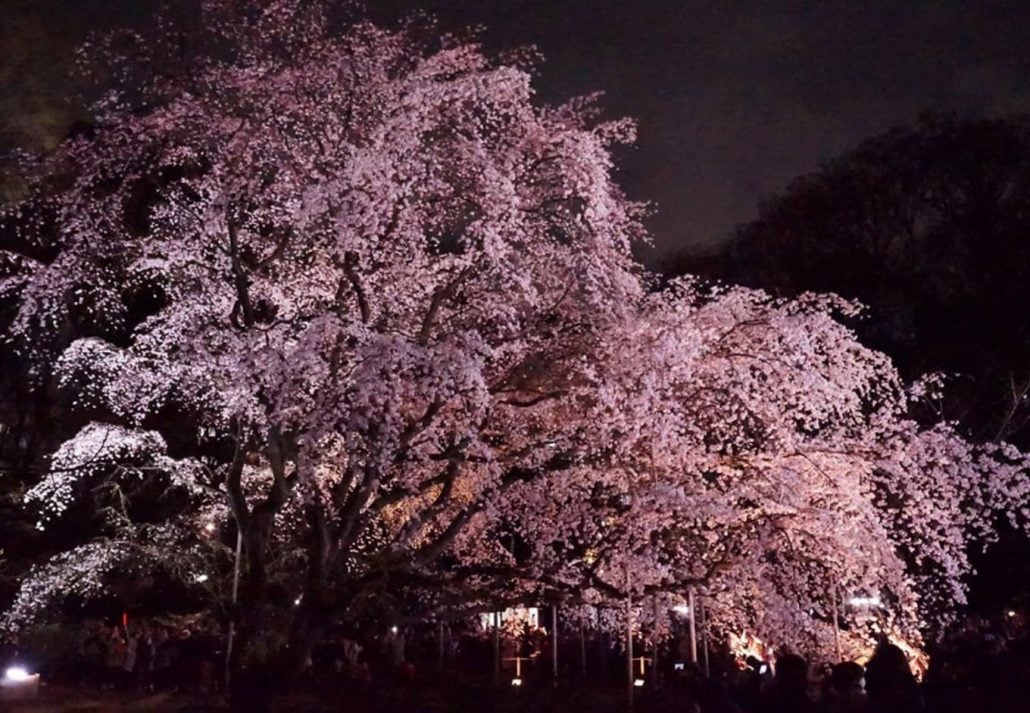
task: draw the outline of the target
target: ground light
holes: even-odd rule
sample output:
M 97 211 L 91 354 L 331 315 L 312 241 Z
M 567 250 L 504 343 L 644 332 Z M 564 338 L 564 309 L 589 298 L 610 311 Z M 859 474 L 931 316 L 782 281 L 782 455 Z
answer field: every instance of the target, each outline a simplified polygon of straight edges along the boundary
M 21 666 L 12 666 L 5 671 L 4 680 L 12 682 L 19 683 L 28 681 L 31 677 L 27 669 Z
M 0 680 L 0 700 L 7 701 L 33 699 L 38 695 L 39 674 L 30 673 L 26 667 L 19 665 L 15 665 L 7 668 Z
M 522 679 L 517 677 L 512 679 L 511 684 L 514 687 L 521 687 L 522 683 Z
M 636 678 L 633 682 L 634 687 L 638 687 L 639 688 L 644 686 L 645 684 L 645 680 L 641 678 Z

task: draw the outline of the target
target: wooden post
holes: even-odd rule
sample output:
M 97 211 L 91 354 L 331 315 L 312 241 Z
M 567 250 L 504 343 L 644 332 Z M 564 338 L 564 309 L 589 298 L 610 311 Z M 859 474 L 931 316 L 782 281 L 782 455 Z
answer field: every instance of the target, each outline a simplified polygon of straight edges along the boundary
M 695 597 L 694 586 L 688 588 L 688 613 L 691 662 L 696 665 L 698 662 L 698 657 L 696 631 L 695 607 Z

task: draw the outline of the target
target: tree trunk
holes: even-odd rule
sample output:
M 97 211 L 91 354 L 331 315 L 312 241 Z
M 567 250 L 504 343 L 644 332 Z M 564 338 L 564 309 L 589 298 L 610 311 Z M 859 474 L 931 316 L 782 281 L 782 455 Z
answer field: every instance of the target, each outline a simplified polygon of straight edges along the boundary
M 329 623 L 329 619 L 317 598 L 317 593 L 306 592 L 299 606 L 293 620 L 287 642 L 281 656 L 280 676 L 284 685 L 293 686 L 299 682 L 305 671 L 314 646 Z M 308 596 L 312 596 L 312 601 L 308 601 Z
M 272 520 L 252 518 L 243 529 L 243 538 L 246 566 L 242 579 L 239 599 L 232 615 L 235 625 L 234 645 L 229 662 L 230 684 L 230 703 L 233 711 L 254 711 L 259 713 L 267 709 L 273 677 L 265 664 L 256 664 L 247 661 L 249 650 L 263 620 L 267 586 L 267 575 L 266 558 Z

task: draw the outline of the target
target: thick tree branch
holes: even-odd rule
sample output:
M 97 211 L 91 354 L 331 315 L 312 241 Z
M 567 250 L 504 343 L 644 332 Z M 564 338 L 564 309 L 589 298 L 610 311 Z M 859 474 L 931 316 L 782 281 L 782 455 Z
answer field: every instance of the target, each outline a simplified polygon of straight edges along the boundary
M 424 317 L 416 341 L 421 345 L 427 344 L 436 323 L 440 310 L 456 293 L 465 280 L 472 274 L 473 269 L 471 266 L 464 269 L 453 279 L 435 291 L 431 299 L 430 304 Z
M 360 316 L 363 323 L 367 324 L 371 316 L 371 312 L 366 293 L 356 268 L 359 263 L 358 255 L 352 251 L 347 251 L 344 256 L 343 270 L 348 282 L 356 297 L 358 303 Z M 340 295 L 338 291 L 338 306 Z
M 237 317 L 238 312 L 242 312 L 243 319 L 241 327 L 248 328 L 255 324 L 255 315 L 249 292 L 249 281 L 241 260 L 238 229 L 232 216 L 226 216 L 229 241 L 229 254 L 233 280 L 233 284 L 237 298 L 232 317 L 234 324 L 241 326 Z

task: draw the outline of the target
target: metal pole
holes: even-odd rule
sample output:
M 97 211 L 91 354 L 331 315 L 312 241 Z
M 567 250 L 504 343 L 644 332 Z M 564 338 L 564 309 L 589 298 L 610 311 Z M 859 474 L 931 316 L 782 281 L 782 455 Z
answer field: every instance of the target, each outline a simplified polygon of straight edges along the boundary
M 634 694 L 633 650 L 632 619 L 632 603 L 630 589 L 630 584 L 629 571 L 627 566 L 626 573 L 626 646 L 627 668 L 627 687 L 628 707 L 631 712 L 633 710 L 634 702 L 633 698 Z
M 837 661 L 838 663 L 843 660 L 840 637 L 838 591 L 836 584 L 831 586 L 831 595 L 833 611 L 833 615 L 834 637 Z
M 709 655 L 708 632 L 708 624 L 707 611 L 703 602 L 700 606 L 701 610 L 702 642 L 703 670 L 706 678 L 710 677 Z
M 500 613 L 494 611 L 493 616 L 493 622 L 494 626 L 493 637 L 494 669 L 494 684 L 498 686 L 500 679 L 501 666 L 500 659 L 500 635 L 499 631 Z
M 691 662 L 696 665 L 698 661 L 695 614 L 695 597 L 694 586 L 688 588 L 688 608 L 689 634 L 691 658 Z
M 227 640 L 224 678 L 227 689 L 230 683 L 231 669 L 231 663 L 235 633 L 235 627 L 236 607 L 238 596 L 242 542 L 242 531 L 237 523 L 237 534 L 235 552 L 233 584 L 232 589 L 232 602 Z
M 557 617 L 558 610 L 556 605 L 552 605 L 552 669 L 554 686 L 557 687 L 558 683 L 558 615 Z

